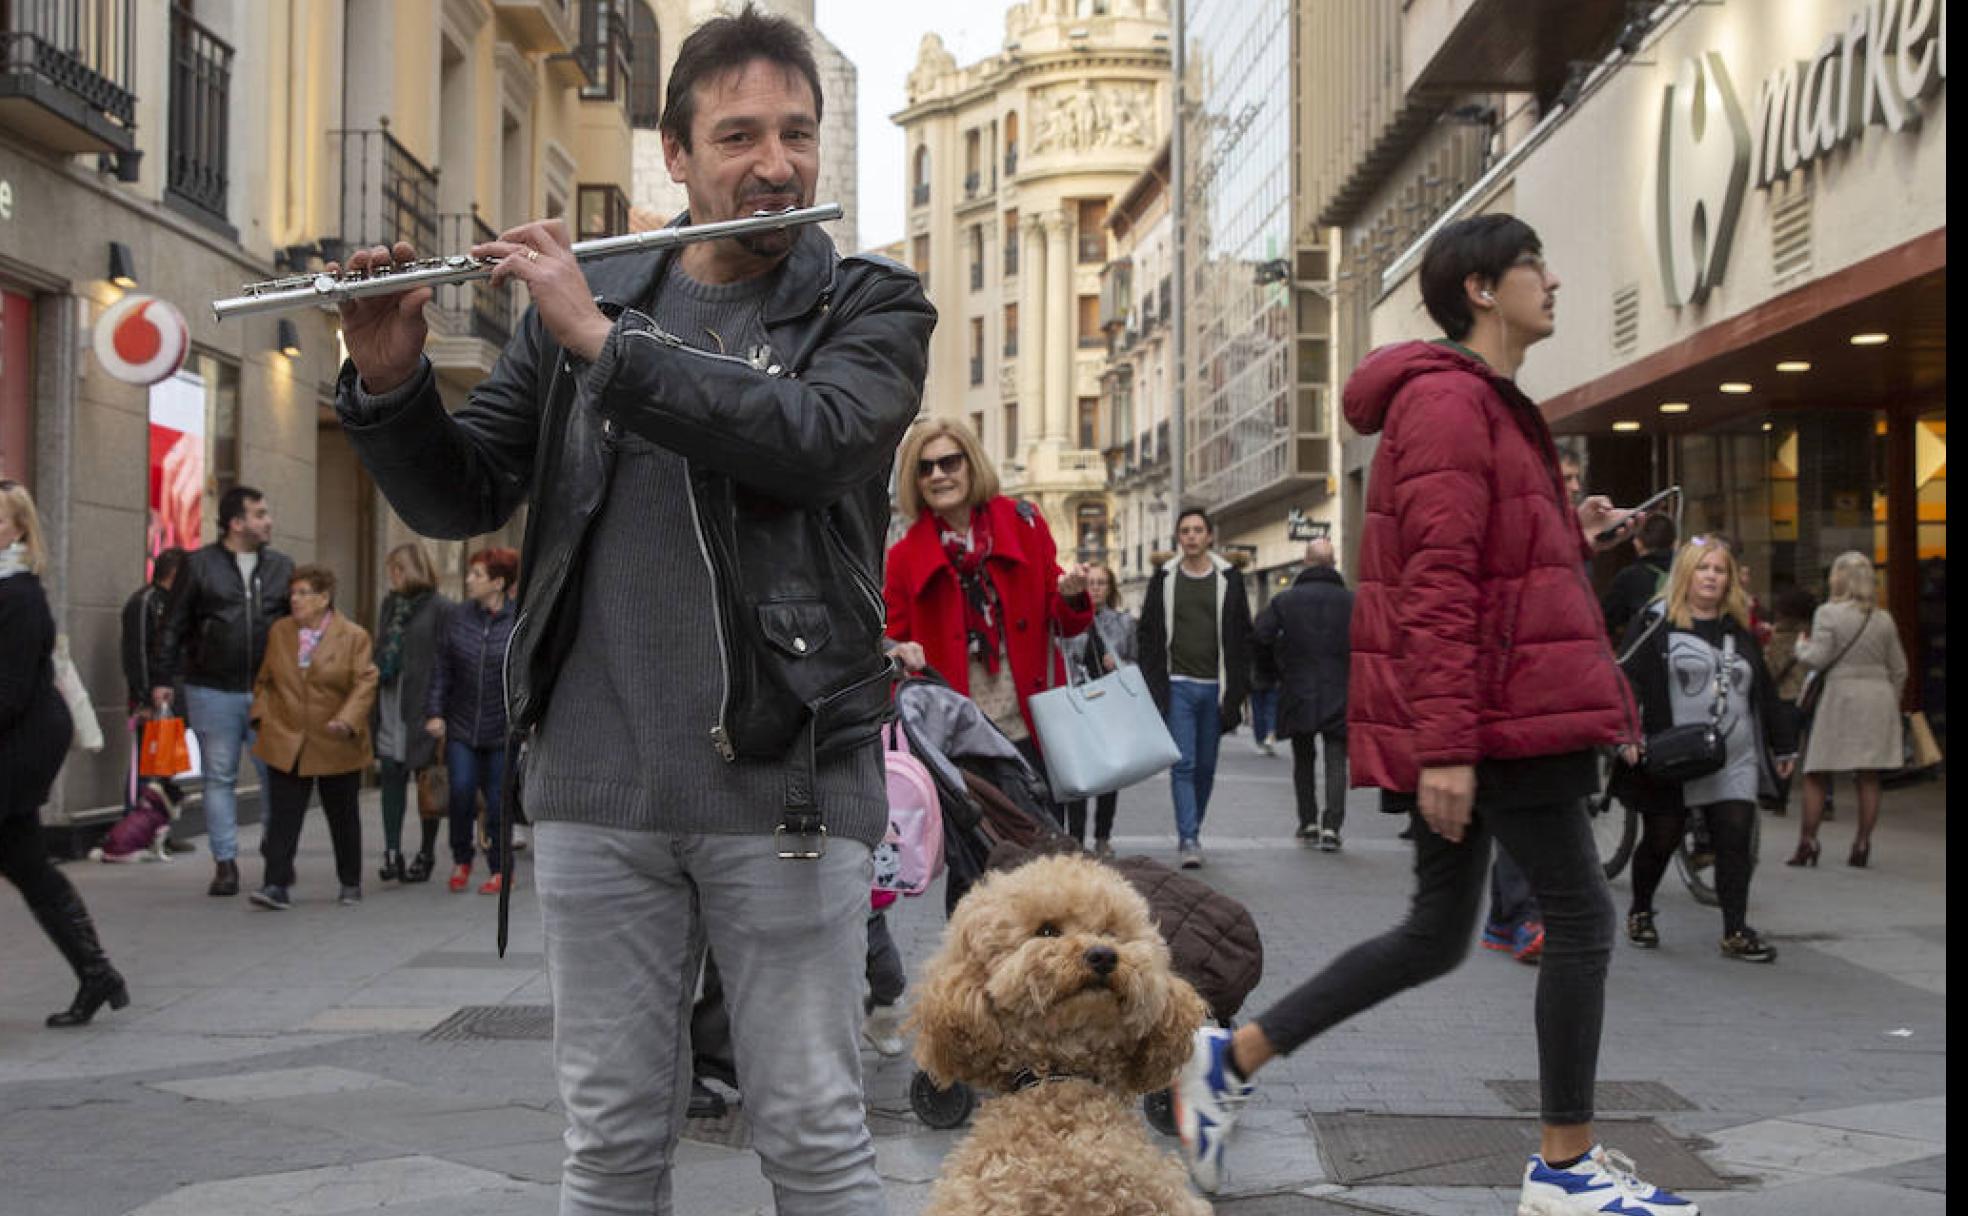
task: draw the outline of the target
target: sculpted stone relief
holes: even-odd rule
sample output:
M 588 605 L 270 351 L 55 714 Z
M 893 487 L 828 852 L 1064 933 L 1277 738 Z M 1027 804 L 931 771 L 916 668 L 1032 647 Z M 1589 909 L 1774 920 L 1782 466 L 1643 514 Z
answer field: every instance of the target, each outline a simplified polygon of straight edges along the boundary
M 1059 86 L 1035 93 L 1031 104 L 1033 137 L 1030 142 L 1033 154 L 1052 152 L 1083 152 L 1101 148 L 1151 149 L 1153 143 L 1152 116 L 1153 92 L 1150 84 L 1133 82 L 1096 84 L 1084 81 L 1074 85 Z

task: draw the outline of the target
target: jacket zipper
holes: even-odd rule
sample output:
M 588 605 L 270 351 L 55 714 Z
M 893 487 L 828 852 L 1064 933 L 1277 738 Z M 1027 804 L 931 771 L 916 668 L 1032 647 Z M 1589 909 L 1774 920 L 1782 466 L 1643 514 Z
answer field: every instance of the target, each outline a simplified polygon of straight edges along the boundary
M 709 733 L 714 748 L 721 759 L 728 763 L 735 761 L 736 755 L 726 722 L 729 705 L 731 684 L 726 636 L 722 619 L 723 607 L 718 584 L 718 573 L 712 561 L 703 532 L 701 517 L 693 482 L 690 462 L 685 459 L 686 497 L 689 503 L 694 536 L 707 573 L 713 612 L 713 621 L 717 642 L 721 686 L 717 715 Z
M 243 652 L 246 668 L 246 686 L 250 692 L 255 682 L 257 673 L 254 667 L 251 654 L 254 634 L 253 623 L 254 603 L 258 596 L 259 571 L 257 562 L 251 580 L 242 578 L 242 588 L 245 602 L 244 607 L 245 644 Z M 237 570 L 236 558 L 233 566 Z
M 485 660 L 489 645 L 489 636 L 493 618 L 489 617 L 481 627 L 480 647 L 474 673 L 474 712 L 471 722 L 471 741 L 468 746 L 477 747 L 477 728 L 483 721 L 483 701 L 485 681 Z

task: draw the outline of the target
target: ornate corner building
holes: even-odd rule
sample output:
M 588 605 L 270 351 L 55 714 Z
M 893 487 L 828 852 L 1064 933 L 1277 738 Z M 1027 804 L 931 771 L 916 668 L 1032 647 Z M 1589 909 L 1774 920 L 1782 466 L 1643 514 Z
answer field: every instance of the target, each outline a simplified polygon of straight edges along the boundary
M 1034 0 L 1010 9 L 1000 52 L 961 67 L 935 34 L 925 36 L 908 83 L 906 108 L 892 117 L 905 130 L 907 217 L 904 257 L 920 272 L 942 318 L 933 340 L 924 411 L 969 420 L 998 464 L 1007 490 L 1039 503 L 1063 548 L 1104 559 L 1113 545 L 1101 400 L 1110 339 L 1101 294 L 1112 237 L 1107 221 L 1114 205 L 1156 157 L 1168 135 L 1171 47 L 1165 0 Z

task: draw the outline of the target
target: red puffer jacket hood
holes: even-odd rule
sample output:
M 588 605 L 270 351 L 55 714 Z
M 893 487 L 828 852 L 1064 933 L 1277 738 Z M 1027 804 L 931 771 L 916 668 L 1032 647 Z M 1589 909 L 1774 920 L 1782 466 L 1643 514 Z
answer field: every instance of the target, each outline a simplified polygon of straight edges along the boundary
M 1420 768 L 1560 754 L 1639 739 L 1638 715 L 1613 657 L 1584 567 L 1589 551 L 1561 481 L 1555 448 L 1543 416 L 1517 386 L 1474 357 L 1446 345 L 1413 341 L 1377 350 L 1361 363 L 1344 390 L 1345 416 L 1359 432 L 1381 435 L 1369 476 L 1352 636 L 1349 712 L 1349 749 L 1353 784 L 1403 792 L 1415 790 Z

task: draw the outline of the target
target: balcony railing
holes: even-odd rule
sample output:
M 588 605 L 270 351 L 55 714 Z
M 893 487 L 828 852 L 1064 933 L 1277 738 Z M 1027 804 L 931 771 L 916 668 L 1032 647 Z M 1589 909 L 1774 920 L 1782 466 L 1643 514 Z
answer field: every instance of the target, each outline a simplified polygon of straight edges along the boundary
M 1017 147 L 1014 143 L 1006 152 L 1004 158 L 1004 175 L 1008 178 L 1014 177 L 1017 171 L 1018 157 Z
M 975 198 L 979 193 L 981 188 L 981 174 L 975 169 L 966 174 L 963 185 L 965 199 Z
M 127 152 L 134 148 L 135 0 L 9 0 L 0 3 L 0 98 L 9 110 L 24 103 L 56 121 L 19 120 L 10 114 L 0 120 L 5 127 L 25 126 L 36 142 L 62 152 Z
M 441 248 L 438 241 L 437 173 L 423 165 L 388 132 L 384 129 L 340 132 L 341 176 L 341 238 L 346 249 L 407 240 L 422 255 L 461 251 Z
M 234 49 L 196 21 L 184 8 L 174 7 L 170 13 L 172 45 L 167 192 L 210 217 L 225 221 L 227 188 L 230 68 Z
M 928 182 L 922 182 L 914 185 L 912 199 L 913 205 L 919 207 L 928 205 L 930 195 L 930 187 Z
M 1016 325 L 1007 328 L 1002 347 L 1002 355 L 1007 358 L 1014 357 L 1018 354 L 1019 346 Z
M 458 328 L 493 345 L 503 347 L 511 336 L 514 307 L 511 284 L 495 288 L 488 279 L 438 287 L 435 300 L 439 309 L 455 318 Z M 449 213 L 439 216 L 440 250 L 461 254 L 473 245 L 494 241 L 498 233 L 474 211 L 467 213 Z
M 1103 234 L 1097 233 L 1083 233 L 1078 236 L 1077 247 L 1078 263 L 1083 264 L 1100 264 L 1106 260 L 1106 242 Z

